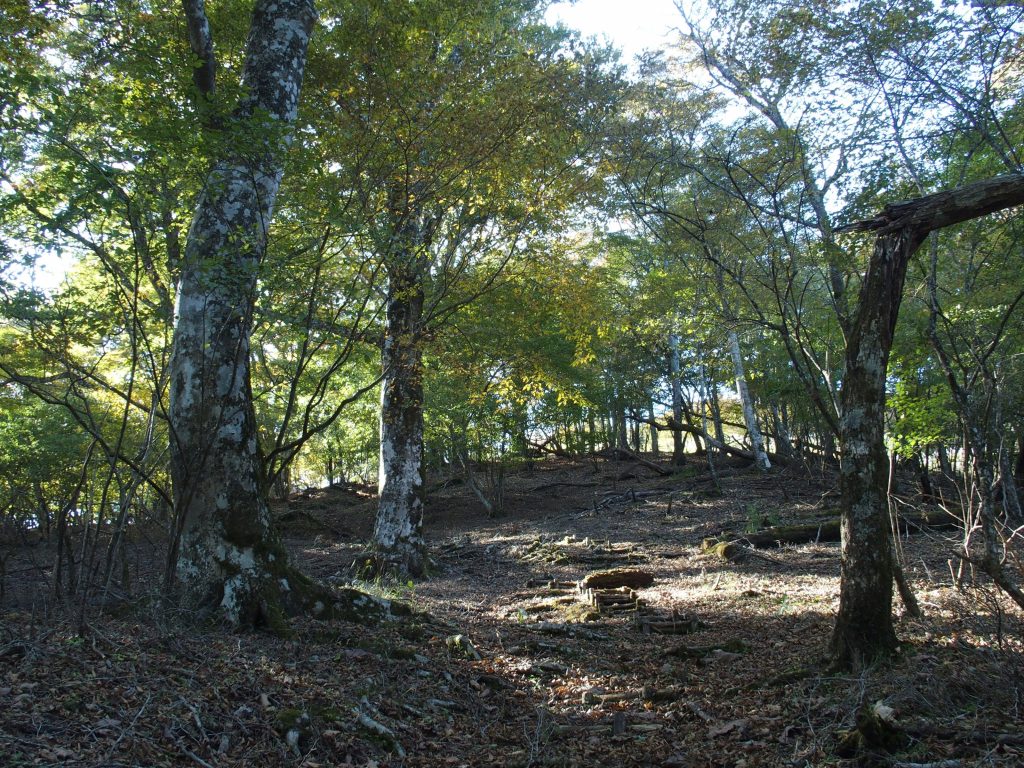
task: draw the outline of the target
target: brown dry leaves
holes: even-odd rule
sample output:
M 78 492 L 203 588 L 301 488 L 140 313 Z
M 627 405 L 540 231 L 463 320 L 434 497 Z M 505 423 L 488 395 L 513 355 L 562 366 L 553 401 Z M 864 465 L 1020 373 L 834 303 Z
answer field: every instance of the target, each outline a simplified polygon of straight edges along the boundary
M 668 514 L 672 477 L 632 483 L 641 494 L 623 493 L 622 467 L 610 465 L 596 482 L 591 466 L 543 461 L 532 474 L 509 478 L 510 513 L 501 521 L 485 520 L 464 488 L 436 493 L 427 511 L 443 572 L 399 594 L 433 616 L 382 627 L 297 621 L 293 639 L 172 629 L 154 617 L 113 619 L 91 612 L 84 638 L 60 623 L 42 631 L 29 613 L 5 613 L 0 638 L 0 753 L 4 766 L 395 766 L 662 766 L 666 767 L 844 765 L 832 751 L 862 703 L 881 701 L 911 740 L 904 762 L 959 760 L 965 765 L 1018 766 L 1022 748 L 1016 711 L 1024 691 L 1020 615 L 987 586 L 955 591 L 948 583 L 946 541 L 918 536 L 904 543 L 911 576 L 928 613 L 925 619 L 899 622 L 907 647 L 896 664 L 854 676 L 828 675 L 822 669 L 837 595 L 838 549 L 833 545 L 794 546 L 771 553 L 784 566 L 756 558 L 733 564 L 699 553 L 700 539 L 725 529 L 742 532 L 752 508 L 785 521 L 812 513 L 828 484 L 793 476 L 758 476 L 739 470 L 725 478 L 725 495 L 718 499 L 676 496 Z M 365 531 L 367 507 L 337 492 L 291 503 L 329 526 L 304 524 L 290 543 L 298 563 L 321 577 L 343 576 L 360 542 L 333 538 L 326 530 Z M 592 569 L 634 566 L 639 554 L 656 581 L 637 592 L 642 609 L 659 616 L 694 617 L 685 634 L 644 634 L 633 610 L 603 611 L 592 617 L 574 585 Z M 574 548 L 569 558 L 523 557 L 538 540 L 549 548 Z M 594 511 L 593 496 L 614 487 L 622 503 Z M 481 654 L 479 661 L 446 641 L 459 633 Z

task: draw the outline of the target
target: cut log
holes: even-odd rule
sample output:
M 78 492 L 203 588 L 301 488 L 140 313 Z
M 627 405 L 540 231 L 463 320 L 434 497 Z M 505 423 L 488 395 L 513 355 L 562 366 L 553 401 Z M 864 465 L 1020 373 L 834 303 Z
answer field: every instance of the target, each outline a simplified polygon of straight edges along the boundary
M 674 608 L 670 615 L 660 614 L 643 615 L 638 617 L 638 624 L 640 631 L 644 634 L 690 634 L 708 626 L 693 614 L 681 614 Z
M 527 581 L 525 585 L 527 589 L 544 588 L 552 592 L 557 592 L 560 590 L 566 590 L 575 589 L 577 586 L 576 582 L 565 581 L 561 581 L 551 578 L 532 578 Z
M 588 589 L 585 593 L 588 602 L 599 609 L 609 609 L 614 610 L 618 607 L 627 606 L 634 610 L 638 604 L 638 597 L 636 592 L 628 587 L 611 589 Z
M 638 569 L 613 569 L 602 571 L 597 571 L 587 575 L 580 583 L 580 590 L 597 589 L 614 589 L 622 587 L 637 589 L 651 586 L 654 581 L 654 575 L 650 572 Z

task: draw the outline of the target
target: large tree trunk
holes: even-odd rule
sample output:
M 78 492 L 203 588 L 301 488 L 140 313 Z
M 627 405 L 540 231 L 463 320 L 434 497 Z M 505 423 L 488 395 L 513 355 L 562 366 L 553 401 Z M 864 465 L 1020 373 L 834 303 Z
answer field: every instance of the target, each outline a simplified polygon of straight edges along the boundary
M 772 467 L 764 447 L 764 443 L 761 432 L 758 426 L 753 403 L 745 377 L 745 369 L 737 333 L 731 329 L 728 335 L 731 355 L 733 362 L 737 393 L 740 400 L 745 425 L 750 438 L 756 466 L 764 472 Z
M 848 230 L 874 231 L 878 233 L 847 340 L 846 367 L 841 395 L 842 412 L 841 429 L 842 556 L 840 605 L 832 640 L 833 655 L 838 666 L 855 667 L 894 652 L 897 642 L 891 614 L 893 571 L 886 493 L 887 463 L 884 441 L 885 377 L 908 261 L 930 231 L 1024 203 L 1024 174 L 980 181 L 965 187 L 887 206 L 877 218 L 851 225 Z
M 282 175 L 282 156 L 288 140 L 288 127 L 294 121 L 315 11 L 311 0 L 257 0 L 248 39 L 243 79 L 245 94 L 227 130 L 238 130 L 237 142 L 225 141 L 226 156 L 217 163 L 208 176 L 188 233 L 177 301 L 170 375 L 171 472 L 180 538 L 176 556 L 176 572 L 186 605 L 218 613 L 232 625 L 242 626 L 273 619 L 291 599 L 286 553 L 274 535 L 261 474 L 250 382 L 249 343 L 258 268 L 266 248 L 267 230 Z
M 885 376 L 909 257 L 918 244 L 902 232 L 878 238 L 870 262 L 847 343 L 846 366 L 841 394 L 841 513 L 842 545 L 840 606 L 832 639 L 832 651 L 837 662 L 843 667 L 858 667 L 895 652 L 897 641 L 892 619 L 893 569 L 887 502 L 888 460 L 884 444 Z
M 396 575 L 422 575 L 425 568 L 425 543 L 422 531 L 423 503 L 423 369 L 420 328 L 424 299 L 423 286 L 414 271 L 397 264 L 389 275 L 387 303 L 387 323 L 382 353 L 383 377 L 381 386 L 380 455 L 378 480 L 379 500 L 373 542 L 380 569 Z

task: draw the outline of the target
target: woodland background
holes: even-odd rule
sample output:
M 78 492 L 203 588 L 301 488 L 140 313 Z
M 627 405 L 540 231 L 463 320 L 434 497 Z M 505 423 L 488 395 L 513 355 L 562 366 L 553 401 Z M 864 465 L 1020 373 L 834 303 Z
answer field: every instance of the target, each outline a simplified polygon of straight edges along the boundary
M 913 594 L 944 580 L 999 654 L 993 676 L 1019 691 L 1024 459 L 1024 263 L 1020 215 L 1024 8 L 1017 3 L 719 1 L 680 5 L 678 44 L 625 65 L 613 50 L 543 22 L 544 3 L 527 0 L 317 2 L 287 2 L 2 2 L 0 82 L 0 609 L 7 611 L 0 660 L 12 665 L 4 696 L 19 696 L 17 668 L 61 638 L 85 637 L 143 607 L 142 630 L 162 635 L 199 618 L 308 634 L 327 603 L 345 633 L 359 634 L 352 604 L 388 615 L 427 572 L 420 600 L 436 616 L 451 608 L 439 591 L 451 547 L 464 547 L 469 562 L 494 555 L 511 580 L 540 547 L 551 561 L 592 533 L 616 550 L 601 511 L 647 499 L 688 548 L 713 534 L 742 549 L 701 555 L 704 571 L 747 559 L 755 530 L 808 517 L 793 506 L 801 491 L 824 500 L 843 542 L 822 552 L 841 570 L 820 573 L 825 619 L 814 626 L 835 671 L 866 675 L 910 637 L 954 637 L 947 614 L 926 630 Z M 888 722 L 862 695 L 824 738 L 807 738 L 785 760 L 876 759 L 914 764 L 903 743 L 871 741 L 864 712 Z M 357 713 L 392 733 L 334 748 L 334 762 L 386 759 L 398 742 L 379 711 L 357 704 Z M 897 534 L 910 512 L 955 529 L 916 563 Z M 320 713 L 315 739 L 267 741 L 278 760 L 314 761 L 333 720 Z M 171 753 L 197 764 L 242 758 L 199 726 L 193 745 Z M 549 483 L 591 489 L 591 470 L 611 491 L 580 490 L 573 524 L 558 518 Z M 118 748 L 150 705 L 107 712 Z M 984 760 L 1016 760 L 1011 728 L 994 728 Z M 916 764 L 965 765 L 983 758 L 947 745 Z M 568 562 L 622 566 L 629 557 L 594 558 L 590 539 Z M 309 549 L 311 536 L 336 539 L 329 566 Z M 513 538 L 537 523 L 535 549 L 502 550 Z M 673 503 L 704 511 L 699 526 L 672 519 Z M 483 662 L 455 643 L 448 656 L 474 666 L 477 691 Z M 787 557 L 810 557 L 826 540 L 818 531 Z M 657 558 L 659 540 L 636 532 L 639 557 Z M 979 704 L 1017 720 L 1019 699 Z M 540 572 L 552 590 L 585 574 Z M 508 615 L 457 619 L 500 628 Z M 682 754 L 665 741 L 651 764 Z M 851 748 L 840 726 L 861 734 Z M 494 601 L 508 583 L 486 586 Z M 894 617 L 894 579 L 903 598 Z

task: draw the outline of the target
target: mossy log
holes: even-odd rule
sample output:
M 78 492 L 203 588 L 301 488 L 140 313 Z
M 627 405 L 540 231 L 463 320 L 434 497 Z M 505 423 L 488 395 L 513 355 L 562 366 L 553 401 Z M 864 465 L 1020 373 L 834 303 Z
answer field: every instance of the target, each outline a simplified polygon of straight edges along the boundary
M 709 553 L 730 561 L 739 559 L 747 548 L 741 542 L 715 539 L 705 539 L 702 543 L 702 550 Z
M 755 548 L 769 548 L 787 544 L 795 544 L 817 542 L 838 542 L 841 538 L 840 520 L 836 518 L 822 521 L 793 525 L 771 527 L 750 533 L 726 535 L 704 539 L 701 547 L 702 551 L 711 552 L 727 559 L 734 559 L 739 553 L 739 546 L 744 545 Z M 900 516 L 900 527 L 903 534 L 913 532 L 923 527 L 938 528 L 952 528 L 958 525 L 957 519 L 941 510 Z
M 838 757 L 851 758 L 863 752 L 875 754 L 899 752 L 907 747 L 909 740 L 908 735 L 896 727 L 892 715 L 892 710 L 879 702 L 873 705 L 863 704 L 858 710 L 855 720 L 856 728 L 840 733 L 835 752 Z
M 580 582 L 580 589 L 584 591 L 590 589 L 614 589 L 625 587 L 636 589 L 648 587 L 654 583 L 654 575 L 650 572 L 638 569 L 609 569 L 611 570 L 596 571 L 589 574 Z

